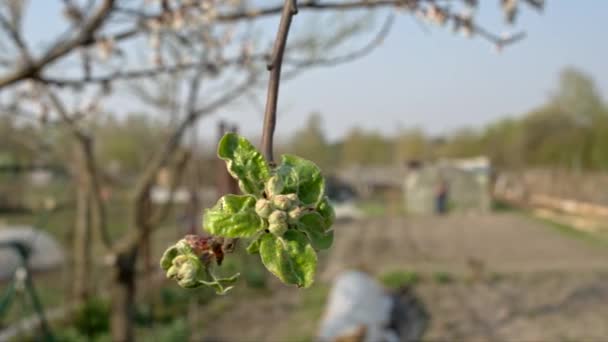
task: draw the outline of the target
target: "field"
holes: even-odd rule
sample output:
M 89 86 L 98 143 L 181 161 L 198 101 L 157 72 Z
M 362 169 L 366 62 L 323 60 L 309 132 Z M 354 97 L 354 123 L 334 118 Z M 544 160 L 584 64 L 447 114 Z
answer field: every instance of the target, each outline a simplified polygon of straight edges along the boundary
M 219 298 L 205 291 L 197 302 L 176 305 L 177 318 L 169 325 L 139 326 L 139 335 L 148 339 L 166 341 L 154 329 L 177 330 L 180 335 L 188 331 L 184 326 L 188 320 L 191 325 L 189 332 L 198 339 L 222 341 L 310 341 L 314 337 L 332 281 L 341 271 L 355 268 L 372 274 L 390 287 L 405 284 L 411 284 L 430 315 L 430 320 L 425 336 L 427 341 L 480 340 L 495 341 L 546 340 L 557 341 L 598 340 L 608 334 L 608 327 L 602 319 L 608 315 L 608 308 L 604 304 L 608 298 L 608 244 L 605 236 L 584 233 L 537 219 L 518 211 L 503 211 L 490 214 L 474 215 L 456 214 L 439 217 L 372 216 L 361 220 L 337 223 L 335 245 L 327 252 L 320 255 L 320 267 L 317 282 L 311 289 L 301 290 L 285 286 L 266 276 L 257 261 L 239 254 L 227 259 L 227 267 L 246 270 L 237 290 Z M 44 301 L 50 309 L 60 306 L 66 284 L 61 275 L 37 275 L 37 283 Z M 159 253 L 177 232 L 168 225 L 155 236 L 155 251 Z M 189 298 L 172 283 L 168 282 L 163 287 L 179 297 Z M 51 221 L 51 230 L 61 235 L 58 223 Z
M 551 225 L 520 213 L 502 213 L 477 216 L 459 216 L 367 219 L 359 222 L 341 223 L 336 226 L 336 244 L 325 257 L 319 287 L 302 291 L 277 285 L 272 287 L 272 295 L 258 295 L 253 306 L 233 298 L 222 298 L 223 310 L 207 318 L 208 336 L 220 340 L 292 340 L 310 340 L 314 334 L 331 279 L 343 269 L 354 268 L 365 270 L 381 278 L 414 282 L 414 288 L 432 317 L 424 339 L 428 341 L 520 341 L 524 340 L 565 341 L 597 341 L 608 335 L 608 328 L 604 320 L 608 313 L 605 303 L 608 298 L 608 248 L 603 243 L 573 234 L 567 234 Z M 239 329 L 229 328 L 239 321 Z

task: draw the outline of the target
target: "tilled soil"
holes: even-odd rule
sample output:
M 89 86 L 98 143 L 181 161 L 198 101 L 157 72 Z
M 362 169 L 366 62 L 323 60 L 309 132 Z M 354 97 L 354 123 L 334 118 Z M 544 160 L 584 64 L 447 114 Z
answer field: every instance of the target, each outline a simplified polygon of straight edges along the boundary
M 318 281 L 328 283 L 343 270 L 355 268 L 377 275 L 390 271 L 411 271 L 419 273 L 423 280 L 414 288 L 431 317 L 424 340 L 432 341 L 608 341 L 608 247 L 563 235 L 540 221 L 515 213 L 502 214 L 470 215 L 428 217 L 367 219 L 355 222 L 337 224 L 335 244 L 322 258 Z M 289 324 L 293 324 L 301 296 L 300 290 L 273 284 L 271 294 L 249 299 L 228 308 L 209 322 L 215 340 L 228 341 L 295 341 L 300 337 L 291 335 Z M 299 331 L 316 329 L 319 317 L 295 323 Z M 434 277 L 439 272 L 450 273 L 452 281 L 440 283 Z

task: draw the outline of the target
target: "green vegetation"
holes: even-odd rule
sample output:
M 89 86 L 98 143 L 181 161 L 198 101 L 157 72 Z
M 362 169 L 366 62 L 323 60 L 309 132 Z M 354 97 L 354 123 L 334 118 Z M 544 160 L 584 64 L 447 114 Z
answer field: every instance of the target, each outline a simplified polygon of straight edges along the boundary
M 542 222 L 547 226 L 562 234 L 571 238 L 577 239 L 593 245 L 604 247 L 608 247 L 608 234 L 600 232 L 595 233 L 581 230 L 573 227 L 569 225 L 557 222 L 547 219 L 533 216 L 533 218 Z
M 519 210 L 508 203 L 504 201 L 494 199 L 491 205 L 493 213 L 494 212 L 512 212 L 517 210 Z
M 567 168 L 581 170 L 608 170 L 608 107 L 598 92 L 591 77 L 575 69 L 567 68 L 560 75 L 559 82 L 553 94 L 544 104 L 515 118 L 503 119 L 481 128 L 466 128 L 444 136 L 429 136 L 419 129 L 402 129 L 393 137 L 382 136 L 377 132 L 355 127 L 340 142 L 328 143 L 323 132 L 320 118 L 316 113 L 311 116 L 308 124 L 296 133 L 288 145 L 297 153 L 313 160 L 329 161 L 327 170 L 353 165 L 392 165 L 409 160 L 434 160 L 445 157 L 467 157 L 488 155 L 496 167 L 515 168 L 534 166 Z
M 439 284 L 448 284 L 454 282 L 454 278 L 450 273 L 442 271 L 437 271 L 439 272 L 434 272 L 432 276 L 435 282 Z
M 384 216 L 387 211 L 386 204 L 382 202 L 378 201 L 373 201 L 368 201 L 357 202 L 357 207 L 365 216 L 370 217 L 377 217 Z
M 287 340 L 297 342 L 314 341 L 315 333 L 317 330 L 316 324 L 322 315 L 329 293 L 330 288 L 325 284 L 316 284 L 316 285 L 301 292 L 301 299 L 293 311 L 286 326 L 288 329 L 281 334 Z
M 380 280 L 387 288 L 392 289 L 396 289 L 400 287 L 407 286 L 413 286 L 419 283 L 420 277 L 418 273 L 413 271 L 392 271 L 384 274 L 380 276 Z
M 226 278 L 216 277 L 213 271 L 213 260 L 219 267 L 223 259 L 223 238 L 249 239 L 248 253 L 260 255 L 261 261 L 268 270 L 286 284 L 293 284 L 299 287 L 308 287 L 313 284 L 317 261 L 316 251 L 328 249 L 333 241 L 333 231 L 331 227 L 335 218 L 335 213 L 325 194 L 325 181 L 319 168 L 312 162 L 294 155 L 282 154 L 280 164 L 268 163 L 257 149 L 245 138 L 233 133 L 228 133 L 219 141 L 218 156 L 226 162 L 229 173 L 237 180 L 243 195 L 226 194 L 213 207 L 205 210 L 202 226 L 212 237 L 188 235 L 166 250 L 160 261 L 161 268 L 166 271 L 167 278 L 174 278 L 183 288 L 196 288 L 204 285 L 213 287 L 219 295 L 230 290 L 240 274 L 235 274 Z

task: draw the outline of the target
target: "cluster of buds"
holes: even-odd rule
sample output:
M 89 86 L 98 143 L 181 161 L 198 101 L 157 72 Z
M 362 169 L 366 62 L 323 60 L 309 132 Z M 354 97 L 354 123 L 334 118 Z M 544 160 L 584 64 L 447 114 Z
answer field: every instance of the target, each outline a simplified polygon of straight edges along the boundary
M 206 269 L 209 267 L 213 259 L 220 266 L 224 256 L 223 247 L 223 240 L 220 238 L 206 237 L 195 235 L 187 235 L 164 253 L 161 259 L 161 266 L 166 272 L 167 277 L 177 280 L 178 284 L 185 288 L 194 288 L 201 285 L 201 280 L 204 279 Z
M 290 225 L 295 224 L 301 216 L 305 209 L 302 206 L 296 193 L 286 194 L 281 194 L 284 188 L 283 183 L 278 176 L 273 176 L 267 182 L 265 188 L 266 198 L 259 199 L 256 203 L 255 210 L 258 215 L 267 221 L 268 225 L 268 231 L 278 237 L 282 236 L 286 232 Z

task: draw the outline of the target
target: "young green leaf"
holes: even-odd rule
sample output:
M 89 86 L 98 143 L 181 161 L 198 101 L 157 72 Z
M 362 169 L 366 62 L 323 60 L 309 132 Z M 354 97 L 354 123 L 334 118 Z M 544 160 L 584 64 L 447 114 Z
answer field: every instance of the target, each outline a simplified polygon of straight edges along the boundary
M 235 238 L 241 237 L 245 238 L 254 236 L 260 230 L 264 228 L 264 221 L 256 214 L 255 209 L 256 200 L 253 196 L 245 195 L 233 195 L 229 194 L 222 197 L 215 206 L 205 211 L 203 222 L 204 227 L 210 234 L 224 237 Z
M 333 242 L 333 230 L 327 231 L 327 227 L 325 225 L 323 217 L 319 214 L 315 212 L 311 212 L 303 215 L 299 220 L 297 224 L 298 229 L 306 234 L 315 250 L 328 249 Z
M 325 196 L 322 201 L 321 201 L 317 207 L 317 210 L 324 220 L 324 225 L 326 229 L 327 229 L 332 226 L 335 220 L 335 212 L 332 205 L 331 205 L 327 196 Z
M 313 283 L 317 260 L 316 254 L 304 234 L 295 230 L 288 230 L 282 237 L 278 238 L 271 234 L 265 234 L 261 237 L 260 250 L 261 259 L 266 268 L 284 282 L 290 284 L 294 284 L 300 287 L 308 287 Z
M 166 271 L 173 265 L 173 261 L 175 258 L 179 253 L 178 249 L 176 246 L 172 246 L 164 252 L 161 258 L 160 265 L 163 270 Z
M 307 205 L 315 205 L 323 198 L 325 185 L 324 180 L 319 168 L 312 162 L 294 155 L 284 154 L 281 158 L 282 161 L 277 170 L 277 174 L 281 177 L 284 183 L 283 193 L 296 193 L 302 204 Z
M 245 193 L 260 196 L 264 190 L 264 185 L 270 176 L 270 170 L 268 165 L 263 157 L 255 147 L 245 138 L 233 133 L 226 133 L 220 141 L 218 147 L 218 156 L 222 159 L 226 161 L 228 170 L 233 177 L 238 180 L 240 189 Z
M 259 250 L 260 246 L 261 238 L 260 238 L 253 240 L 247 247 L 246 249 L 247 253 L 252 254 L 259 254 Z

